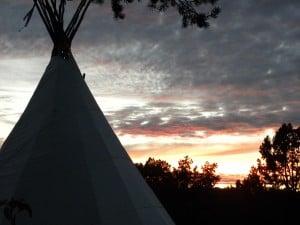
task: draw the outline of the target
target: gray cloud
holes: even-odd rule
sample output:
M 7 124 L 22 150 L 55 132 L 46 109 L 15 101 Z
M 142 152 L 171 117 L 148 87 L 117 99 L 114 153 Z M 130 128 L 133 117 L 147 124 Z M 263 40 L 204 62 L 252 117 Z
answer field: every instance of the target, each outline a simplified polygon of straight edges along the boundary
M 184 105 L 173 103 L 169 103 L 159 104 L 151 102 L 141 107 L 127 107 L 122 110 L 107 112 L 109 118 L 116 131 L 124 134 L 128 133 L 133 134 L 141 134 L 153 136 L 166 135 L 175 135 L 185 137 L 194 137 L 203 138 L 215 133 L 219 132 L 238 133 L 243 134 L 265 130 L 266 127 L 279 127 L 284 122 L 293 122 L 300 125 L 299 108 L 291 111 L 287 108 L 277 108 L 272 106 L 268 107 L 248 109 L 232 109 L 232 111 L 227 111 L 222 108 L 210 108 L 209 112 L 207 107 L 202 107 L 196 104 Z M 196 134 L 196 131 L 205 131 L 205 134 Z
M 146 118 L 149 122 L 140 129 L 159 129 L 179 127 L 187 124 L 191 127 L 205 127 L 212 130 L 229 129 L 241 124 L 245 127 L 258 128 L 288 122 L 299 124 L 300 94 L 300 29 L 298 24 L 300 20 L 300 2 L 296 0 L 283 1 L 277 0 L 247 1 L 238 1 L 220 0 L 222 13 L 207 31 L 193 28 L 181 29 L 180 20 L 172 10 L 164 16 L 152 12 L 145 7 L 134 5 L 126 9 L 127 17 L 124 21 L 115 22 L 108 5 L 92 7 L 74 42 L 74 52 L 82 69 L 89 74 L 87 80 L 96 96 L 105 93 L 116 95 L 132 94 L 141 95 L 159 102 L 163 98 L 173 98 L 172 102 L 161 101 L 160 105 L 150 102 L 148 108 L 130 107 L 117 112 L 107 112 L 111 122 L 123 129 L 137 128 Z M 17 31 L 22 25 L 21 18 L 29 7 L 30 1 L 6 1 L 0 2 L 0 57 L 29 56 L 38 56 L 49 57 L 51 44 L 45 29 L 36 15 L 29 27 L 21 32 Z M 176 105 L 176 99 L 192 100 L 197 108 L 188 112 Z M 223 117 L 203 117 L 200 113 L 209 111 L 225 112 Z M 151 108 L 161 109 L 159 114 L 145 116 Z M 161 117 L 172 116 L 168 123 L 162 124 Z M 188 116 L 201 115 L 195 119 L 188 119 Z

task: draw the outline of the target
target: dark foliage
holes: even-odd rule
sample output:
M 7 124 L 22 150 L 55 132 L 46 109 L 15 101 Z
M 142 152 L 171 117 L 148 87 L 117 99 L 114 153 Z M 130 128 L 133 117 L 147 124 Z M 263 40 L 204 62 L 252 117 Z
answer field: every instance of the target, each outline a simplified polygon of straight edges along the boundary
M 236 181 L 236 188 L 239 190 L 243 190 L 247 192 L 255 194 L 256 193 L 265 189 L 265 185 L 261 177 L 257 168 L 256 167 L 252 167 L 249 174 L 242 182 L 239 180 Z
M 258 169 L 266 185 L 269 185 L 276 189 L 283 187 L 289 190 L 295 191 L 300 190 L 300 127 L 295 128 L 290 124 L 283 124 L 276 132 L 276 133 L 272 140 L 267 136 L 264 140 L 260 147 L 261 159 L 258 159 Z
M 186 157 L 178 162 L 178 167 L 172 170 L 170 165 L 166 161 L 149 158 L 145 164 L 136 164 L 146 181 L 152 188 L 177 225 L 225 225 L 229 224 L 233 225 L 237 224 L 250 225 L 256 224 L 261 225 L 280 225 L 291 224 L 299 220 L 297 216 L 300 209 L 300 193 L 281 190 L 265 189 L 257 168 L 253 167 L 249 175 L 242 181 L 237 182 L 237 188 L 232 188 L 222 189 L 214 188 L 215 183 L 220 179 L 215 175 L 216 164 L 205 163 L 200 172 L 195 168 L 191 168 L 192 158 Z
M 207 21 L 211 18 L 217 18 L 220 12 L 220 8 L 216 4 L 218 0 L 193 0 L 189 1 L 185 0 L 148 0 L 148 7 L 156 11 L 163 12 L 167 11 L 170 8 L 174 8 L 182 18 L 182 24 L 184 28 L 191 25 L 195 25 L 199 27 L 205 27 L 205 28 L 209 27 L 209 22 Z M 124 6 L 130 3 L 134 2 L 134 0 L 111 0 L 112 10 L 116 19 L 124 19 L 125 17 L 124 10 Z M 204 11 L 203 7 L 201 11 L 201 6 L 208 6 L 210 6 L 208 10 Z M 96 0 L 95 2 L 103 3 L 103 0 Z M 138 2 L 142 2 L 142 0 L 137 0 Z
M 257 160 L 257 167 L 252 167 L 249 175 L 241 182 L 239 179 L 236 183 L 236 187 L 240 189 L 256 191 L 264 189 L 276 189 L 274 190 L 284 189 L 296 192 L 296 191 L 300 191 L 300 127 L 295 128 L 290 124 L 284 124 L 276 131 L 275 135 L 271 140 L 268 135 L 260 146 L 259 151 L 261 158 Z
M 182 24 L 184 28 L 191 25 L 195 25 L 199 27 L 209 27 L 209 19 L 217 18 L 221 10 L 217 4 L 218 0 L 148 0 L 148 7 L 156 11 L 164 12 L 171 8 L 175 9 L 182 18 Z M 33 6 L 24 18 L 25 26 L 27 26 L 32 16 L 35 8 L 41 13 L 45 8 L 46 12 L 42 18 L 44 20 L 50 19 L 51 20 L 57 20 L 62 26 L 64 22 L 63 18 L 67 2 L 75 1 L 73 0 L 33 0 Z M 126 5 L 135 2 L 142 2 L 142 0 L 111 0 L 111 6 L 115 19 L 124 19 L 125 17 L 124 9 Z M 83 18 L 86 11 L 91 3 L 99 4 L 103 4 L 106 0 L 80 0 L 78 6 L 76 13 L 78 18 Z
M 100 4 L 104 3 L 104 0 L 78 0 L 77 8 L 72 18 L 66 27 L 64 19 L 65 10 L 69 2 L 76 1 L 74 0 L 33 0 L 33 6 L 24 17 L 25 27 L 29 24 L 35 10 L 37 10 L 54 44 L 52 55 L 57 56 L 62 56 L 68 59 L 71 55 L 71 47 L 72 41 L 80 26 L 89 7 L 90 7 L 91 3 Z M 170 8 L 176 9 L 181 17 L 183 26 L 184 27 L 195 25 L 201 28 L 207 28 L 209 25 L 209 20 L 212 18 L 216 18 L 220 12 L 220 8 L 216 4 L 217 0 L 149 0 L 148 5 L 150 8 L 156 11 L 163 12 Z M 115 19 L 125 19 L 124 6 L 134 2 L 134 0 L 111 0 L 111 6 Z M 141 0 L 137 0 L 139 3 Z
M 207 162 L 201 167 L 201 171 L 198 171 L 197 167 L 192 168 L 193 160 L 187 156 L 178 162 L 178 167 L 171 169 L 171 167 L 166 161 L 149 158 L 144 165 L 140 163 L 136 165 L 139 170 L 148 184 L 154 189 L 158 191 L 177 190 L 181 191 L 192 190 L 209 190 L 213 188 L 220 179 L 220 178 L 216 173 L 217 164 L 215 163 L 211 164 Z
M 11 198 L 13 199 L 0 201 L 0 208 L 3 208 L 3 213 L 5 218 L 9 221 L 11 225 L 16 225 L 16 223 L 17 215 L 18 215 L 24 212 L 30 217 L 32 217 L 32 211 L 30 207 L 23 199 L 18 200 Z

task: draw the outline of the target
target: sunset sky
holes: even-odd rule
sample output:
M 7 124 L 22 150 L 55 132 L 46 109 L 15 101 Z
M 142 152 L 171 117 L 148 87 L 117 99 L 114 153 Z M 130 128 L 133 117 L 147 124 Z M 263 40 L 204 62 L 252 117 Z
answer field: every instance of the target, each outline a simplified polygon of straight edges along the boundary
M 102 6 L 92 5 L 73 43 L 73 53 L 82 72 L 86 74 L 86 81 L 104 113 L 130 155 L 135 162 L 143 162 L 149 157 L 164 159 L 175 166 L 177 161 L 186 155 L 190 156 L 198 166 L 206 161 L 218 163 L 218 174 L 246 174 L 259 156 L 258 151 L 260 143 L 266 135 L 273 135 L 275 130 L 284 122 L 290 122 L 297 126 L 300 122 L 300 0 L 283 0 L 240 1 L 220 0 L 221 14 L 217 20 L 213 21 L 209 29 L 203 30 L 192 28 L 183 29 L 179 18 L 175 12 L 171 10 L 164 14 L 153 12 L 141 4 L 132 5 L 126 8 L 127 18 L 123 21 L 114 21 L 109 3 Z M 18 32 L 23 25 L 22 18 L 30 8 L 31 0 L 0 0 L 0 146 L 9 133 L 25 108 L 50 59 L 52 43 L 36 13 L 28 28 Z

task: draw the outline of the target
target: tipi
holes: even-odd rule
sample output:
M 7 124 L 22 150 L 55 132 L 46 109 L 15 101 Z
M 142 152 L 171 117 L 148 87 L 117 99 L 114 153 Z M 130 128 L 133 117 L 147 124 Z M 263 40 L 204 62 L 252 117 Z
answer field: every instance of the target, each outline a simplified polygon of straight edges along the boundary
M 0 153 L 0 199 L 23 199 L 31 206 L 33 214 L 32 219 L 21 215 L 17 218 L 16 225 L 170 225 L 174 224 L 167 213 L 137 170 L 108 123 L 89 90 L 71 53 L 71 43 L 90 1 L 82 1 L 84 4 L 78 8 L 68 28 L 63 28 L 63 10 L 62 6 L 50 5 L 51 2 L 56 4 L 56 1 L 36 0 L 34 6 L 39 12 L 54 43 L 54 47 L 51 60 L 37 88 L 24 112 L 2 147 Z M 1 225 L 10 224 L 1 213 L 0 220 Z M 27 17 L 32 15 L 33 8 Z

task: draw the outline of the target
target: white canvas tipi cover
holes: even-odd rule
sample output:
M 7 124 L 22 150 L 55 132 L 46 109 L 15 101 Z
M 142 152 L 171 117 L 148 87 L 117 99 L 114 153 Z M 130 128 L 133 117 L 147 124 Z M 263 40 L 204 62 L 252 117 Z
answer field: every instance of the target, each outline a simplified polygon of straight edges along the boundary
M 73 57 L 67 58 L 60 56 L 53 56 L 36 90 L 25 111 L 2 147 L 0 154 L 0 199 L 22 198 L 31 206 L 33 213 L 32 219 L 21 215 L 17 217 L 17 225 L 170 225 L 174 224 L 162 206 L 135 167 L 102 113 L 82 77 Z M 0 224 L 5 225 L 9 223 L 1 214 Z

